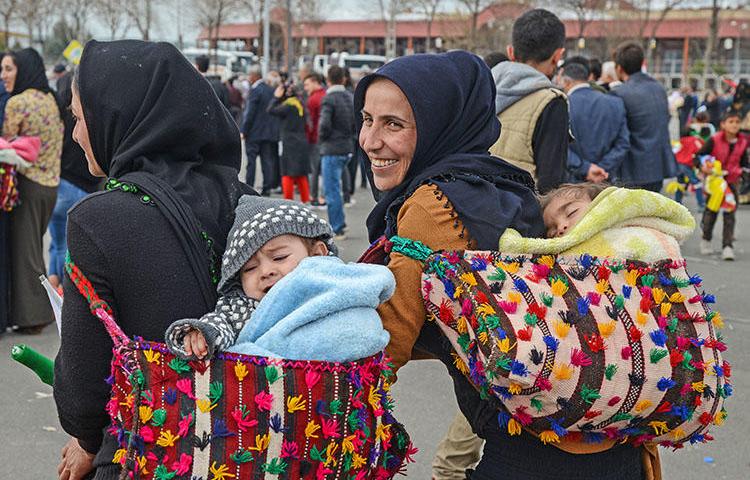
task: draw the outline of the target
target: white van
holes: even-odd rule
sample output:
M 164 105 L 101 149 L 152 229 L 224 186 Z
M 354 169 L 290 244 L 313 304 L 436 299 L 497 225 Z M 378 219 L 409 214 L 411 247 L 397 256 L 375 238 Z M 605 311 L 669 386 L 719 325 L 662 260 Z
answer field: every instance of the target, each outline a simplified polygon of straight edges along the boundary
M 186 48 L 182 52 L 185 57 L 194 65 L 196 58 L 202 55 L 208 56 L 210 60 L 209 74 L 217 75 L 225 80 L 234 75 L 247 73 L 251 65 L 258 63 L 258 57 L 251 52 L 229 51 L 216 49 L 194 48 Z
M 355 82 L 362 78 L 363 76 L 376 70 L 385 64 L 387 60 L 385 56 L 361 54 L 350 54 L 347 52 L 335 52 L 329 56 L 327 55 L 316 55 L 313 60 L 313 67 L 315 71 L 325 76 L 330 65 L 337 65 L 343 68 L 348 68 L 350 72 L 352 79 Z

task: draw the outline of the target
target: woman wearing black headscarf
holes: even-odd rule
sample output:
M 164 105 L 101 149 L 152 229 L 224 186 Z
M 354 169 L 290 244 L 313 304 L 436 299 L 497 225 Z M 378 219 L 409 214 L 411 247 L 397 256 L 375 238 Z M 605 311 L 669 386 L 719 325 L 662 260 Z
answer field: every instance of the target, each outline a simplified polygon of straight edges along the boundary
M 411 359 L 413 350 L 438 358 L 446 365 L 452 378 L 459 407 L 476 434 L 487 440 L 482 458 L 472 479 L 521 478 L 560 478 L 611 479 L 640 478 L 640 453 L 631 447 L 586 455 L 575 455 L 551 446 L 546 446 L 528 433 L 512 438 L 498 428 L 498 404 L 491 399 L 484 400 L 454 365 L 450 345 L 440 334 L 434 323 L 425 323 L 426 313 L 421 298 L 421 264 L 393 251 L 387 258 L 380 251 L 379 237 L 397 235 L 422 242 L 432 249 L 466 249 L 497 250 L 499 236 L 509 227 L 521 230 L 528 236 L 542 236 L 544 232 L 540 208 L 533 191 L 533 181 L 529 174 L 486 152 L 499 136 L 500 126 L 494 115 L 495 88 L 490 71 L 480 58 L 465 51 L 437 55 L 418 55 L 396 59 L 361 81 L 355 93 L 355 111 L 362 113 L 357 122 L 360 152 L 370 162 L 373 188 L 379 192 L 379 200 L 366 222 L 373 245 L 362 261 L 380 261 L 388 265 L 397 280 L 396 293 L 378 309 L 384 325 L 392 337 L 387 348 L 397 369 Z M 569 451 L 588 454 L 586 447 L 572 446 Z
M 85 48 L 73 90 L 72 110 L 77 122 L 73 135 L 84 151 L 92 174 L 109 177 L 106 191 L 90 195 L 69 211 L 68 246 L 71 258 L 92 283 L 97 293 L 113 307 L 115 317 L 126 334 L 162 342 L 167 326 L 176 319 L 202 315 L 214 307 L 217 268 L 239 195 L 253 192 L 237 179 L 241 156 L 239 133 L 231 115 L 225 110 L 209 85 L 172 44 L 133 41 L 101 42 L 90 41 Z M 62 480 L 82 478 L 94 467 L 97 479 L 117 479 L 120 465 L 111 464 L 117 441 L 106 434 L 108 418 L 104 408 L 109 396 L 109 386 L 102 380 L 108 376 L 112 342 L 67 275 L 63 282 L 65 296 L 61 344 L 56 360 L 54 394 L 62 427 L 74 437 L 63 450 L 59 473 Z
M 12 95 L 6 104 L 2 135 L 9 140 L 21 136 L 40 137 L 41 147 L 36 163 L 26 168 L 18 168 L 17 177 L 20 203 L 15 206 L 8 216 L 8 254 L 0 244 L 0 253 L 10 259 L 10 268 L 0 274 L 10 273 L 10 324 L 17 326 L 19 333 L 39 333 L 44 326 L 55 321 L 45 293 L 37 278 L 46 272 L 43 254 L 42 240 L 55 204 L 59 181 L 63 134 L 63 126 L 55 98 L 48 84 L 42 59 L 34 49 L 27 48 L 5 54 L 1 61 L 2 70 L 1 77 L 6 89 Z M 0 280 L 1 295 L 6 293 L 4 282 Z

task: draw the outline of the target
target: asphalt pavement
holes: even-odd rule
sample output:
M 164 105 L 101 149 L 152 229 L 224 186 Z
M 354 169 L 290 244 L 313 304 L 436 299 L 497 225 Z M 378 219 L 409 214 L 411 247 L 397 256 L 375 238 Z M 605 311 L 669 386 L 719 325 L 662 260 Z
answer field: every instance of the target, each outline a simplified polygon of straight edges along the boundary
M 736 262 L 723 262 L 717 255 L 705 257 L 698 253 L 698 232 L 682 246 L 691 273 L 698 273 L 703 277 L 706 288 L 717 296 L 717 305 L 726 322 L 725 335 L 729 348 L 726 357 L 732 364 L 735 393 L 726 404 L 729 416 L 725 425 L 712 431 L 717 439 L 709 444 L 688 447 L 675 453 L 662 449 L 664 479 L 694 480 L 717 479 L 745 480 L 750 478 L 750 400 L 746 393 L 750 382 L 750 261 L 750 206 L 743 206 L 737 213 Z M 53 358 L 60 342 L 55 327 L 50 326 L 40 335 L 31 337 L 8 333 L 0 339 L 0 464 L 5 472 L 0 479 L 55 479 L 60 449 L 68 439 L 58 423 L 51 388 L 41 383 L 31 371 L 13 362 L 9 357 L 12 344 L 25 343 Z M 395 414 L 406 426 L 420 452 L 416 456 L 417 463 L 409 466 L 408 478 L 429 479 L 431 475 L 430 464 L 437 445 L 457 409 L 448 376 L 443 366 L 435 361 L 413 361 L 400 371 L 398 383 L 393 387 L 397 405 Z M 368 245 L 364 222 L 374 201 L 368 191 L 359 190 L 355 196 L 356 204 L 346 209 L 348 229 L 347 239 L 339 243 L 343 259 L 354 260 Z M 719 246 L 718 237 L 714 243 Z

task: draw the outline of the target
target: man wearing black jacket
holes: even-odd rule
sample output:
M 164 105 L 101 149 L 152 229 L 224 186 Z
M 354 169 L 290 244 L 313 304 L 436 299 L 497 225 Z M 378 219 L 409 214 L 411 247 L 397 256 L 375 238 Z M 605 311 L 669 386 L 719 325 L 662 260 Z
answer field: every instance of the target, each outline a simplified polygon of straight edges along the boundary
M 230 105 L 229 98 L 229 92 L 227 88 L 223 83 L 218 75 L 209 75 L 208 72 L 210 64 L 210 60 L 208 56 L 203 55 L 196 57 L 195 64 L 196 68 L 206 79 L 212 87 L 217 95 L 220 101 L 225 108 L 229 109 Z

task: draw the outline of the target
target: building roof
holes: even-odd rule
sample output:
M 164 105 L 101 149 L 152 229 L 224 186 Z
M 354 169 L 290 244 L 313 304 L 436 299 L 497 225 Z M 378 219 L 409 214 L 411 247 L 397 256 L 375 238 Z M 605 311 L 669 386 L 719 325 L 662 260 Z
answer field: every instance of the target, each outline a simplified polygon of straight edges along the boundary
M 657 28 L 655 36 L 657 39 L 678 38 L 707 38 L 709 34 L 709 22 L 705 19 L 679 19 L 673 18 L 664 20 Z M 585 27 L 584 37 L 593 38 L 600 38 L 610 36 L 636 36 L 642 25 L 642 21 L 638 19 L 618 19 L 616 20 L 594 20 Z M 744 36 L 750 36 L 750 21 L 745 22 L 748 26 L 746 30 L 741 29 L 741 22 L 733 24 L 731 19 L 720 19 L 718 35 L 719 38 Z M 571 38 L 579 38 L 580 26 L 576 20 L 568 20 L 564 22 L 566 27 L 566 37 Z M 649 36 L 655 23 L 651 21 L 646 24 L 644 35 Z
M 381 20 L 333 20 L 295 24 L 292 35 L 296 38 L 382 38 L 386 36 L 387 28 L 386 22 Z M 707 38 L 709 34 L 708 11 L 693 10 L 674 10 L 661 22 L 656 31 L 656 39 L 679 38 Z M 629 12 L 627 17 L 591 21 L 585 27 L 584 36 L 590 38 L 600 38 L 608 36 L 628 38 L 638 34 L 643 22 Z M 492 4 L 479 14 L 478 25 L 491 27 L 497 22 L 515 19 L 529 8 L 522 3 L 512 1 Z M 719 38 L 744 36 L 750 36 L 750 16 L 738 11 L 723 11 L 719 21 Z M 468 36 L 469 30 L 468 20 L 454 17 L 438 18 L 432 23 L 431 37 L 455 38 Z M 222 24 L 219 28 L 218 38 L 222 40 L 251 39 L 259 37 L 259 25 L 255 23 Z M 396 23 L 396 36 L 401 38 L 412 37 L 427 37 L 428 23 L 423 20 L 405 20 Z M 566 35 L 570 40 L 580 37 L 580 26 L 578 20 L 567 18 L 564 22 L 566 29 Z M 283 24 L 284 15 L 273 12 L 273 20 Z M 650 35 L 654 20 L 646 24 L 643 35 Z M 197 38 L 204 40 L 209 37 L 205 28 Z M 628 2 L 620 1 L 620 13 L 623 13 L 623 5 L 628 6 Z M 740 28 L 744 22 L 746 29 Z

